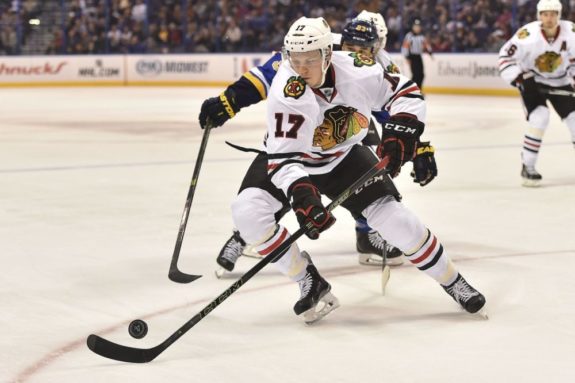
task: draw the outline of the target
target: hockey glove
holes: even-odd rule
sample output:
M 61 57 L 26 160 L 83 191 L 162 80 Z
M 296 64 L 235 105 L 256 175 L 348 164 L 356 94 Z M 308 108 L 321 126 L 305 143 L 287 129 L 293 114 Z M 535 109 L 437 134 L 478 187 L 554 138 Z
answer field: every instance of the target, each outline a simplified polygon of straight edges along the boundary
M 420 186 L 424 186 L 431 182 L 437 175 L 437 167 L 434 155 L 435 149 L 429 142 L 419 142 L 417 147 L 416 154 L 413 160 L 413 170 L 411 174 L 414 182 L 420 184 Z
M 532 94 L 536 94 L 538 91 L 538 87 L 536 82 L 535 82 L 533 73 L 527 72 L 528 73 L 523 73 L 518 76 L 511 84 L 519 89 L 521 93 Z
M 203 129 L 209 124 L 211 128 L 222 126 L 227 121 L 235 115 L 240 109 L 237 105 L 235 97 L 235 92 L 231 89 L 228 88 L 217 97 L 208 98 L 202 103 L 199 119 L 201 128 Z
M 329 228 L 335 222 L 335 218 L 323 205 L 321 201 L 321 197 L 319 192 L 308 177 L 303 177 L 294 182 L 290 187 L 288 191 L 288 197 L 291 202 L 291 206 L 295 212 L 298 221 L 301 227 L 305 226 L 311 222 L 313 228 L 305 233 L 311 239 L 318 239 L 321 232 Z
M 418 141 L 424 129 L 424 124 L 414 117 L 396 116 L 392 116 L 388 121 L 382 124 L 382 141 L 377 150 L 378 156 L 383 159 L 388 158 L 388 164 L 386 167 L 391 177 L 396 177 L 400 172 L 402 165 L 413 159 Z

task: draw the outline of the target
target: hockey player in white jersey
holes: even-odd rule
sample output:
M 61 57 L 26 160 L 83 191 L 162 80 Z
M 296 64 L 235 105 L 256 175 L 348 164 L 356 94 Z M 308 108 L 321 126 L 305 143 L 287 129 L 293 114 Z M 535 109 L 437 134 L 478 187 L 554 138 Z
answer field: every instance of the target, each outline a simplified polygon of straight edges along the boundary
M 499 65 L 500 74 L 505 81 L 519 88 L 528 122 L 524 137 L 522 155 L 522 167 L 521 174 L 524 186 L 538 186 L 542 178 L 535 168 L 544 134 L 548 126 L 550 113 L 547 103 L 549 101 L 570 131 L 573 144 L 575 145 L 575 102 L 573 98 L 573 84 L 575 76 L 575 24 L 569 21 L 560 20 L 562 8 L 560 0 L 540 0 L 537 5 L 537 20 L 522 27 L 515 34 L 500 50 Z M 556 94 L 563 92 L 564 96 Z
M 253 68 L 230 86 L 218 97 L 209 98 L 203 103 L 199 121 L 203 127 L 209 119 L 212 126 L 220 126 L 235 115 L 240 109 L 265 99 L 277 70 L 281 62 L 281 56 L 277 53 L 265 63 Z M 360 52 L 374 57 L 381 66 L 391 73 L 399 73 L 399 69 L 392 61 L 389 55 L 384 49 L 386 43 L 387 27 L 381 14 L 362 11 L 355 19 L 344 28 L 344 39 L 341 34 L 332 33 L 334 40 L 342 50 Z M 356 217 L 356 245 L 359 255 L 359 263 L 369 265 L 381 265 L 384 242 L 377 232 L 370 228 L 363 217 Z M 225 270 L 232 271 L 239 256 L 243 254 L 255 256 L 252 246 L 248 246 L 237 229 L 222 248 L 217 258 L 217 262 L 222 267 L 215 274 L 222 276 Z M 434 148 L 428 143 L 421 143 L 418 149 L 418 155 L 414 158 L 412 176 L 414 181 L 425 187 L 438 174 L 434 157 Z M 399 265 L 403 263 L 401 251 L 387 244 L 387 265 Z M 379 137 L 372 121 L 369 134 L 364 140 L 365 145 L 378 145 Z M 376 35 L 372 38 L 369 30 L 356 31 L 352 28 L 362 28 L 361 21 L 375 25 Z M 374 111 L 373 116 L 381 123 L 389 117 L 386 111 Z M 359 26 L 354 23 L 360 20 Z
M 332 198 L 339 194 L 350 184 L 379 161 L 378 156 L 367 146 L 359 145 L 367 133 L 370 111 L 385 109 L 392 115 L 385 125 L 379 150 L 381 157 L 388 161 L 387 169 L 390 175 L 398 174 L 402 164 L 414 158 L 418 140 L 424 129 L 425 103 L 417 86 L 405 77 L 386 73 L 372 58 L 349 52 L 332 52 L 332 35 L 325 19 L 301 17 L 292 25 L 284 40 L 286 59 L 280 66 L 268 95 L 266 152 L 258 155 L 248 170 L 240 191 L 231 207 L 234 223 L 248 243 L 252 243 L 260 254 L 268 255 L 290 236 L 286 228 L 277 223 L 275 215 L 285 201 L 291 205 L 301 226 L 312 223 L 313 229 L 306 234 L 314 240 L 336 220 L 321 202 L 320 193 Z M 468 312 L 476 313 L 485 305 L 485 297 L 468 284 L 448 258 L 436 237 L 400 201 L 400 196 L 390 177 L 377 177 L 341 204 L 354 215 L 363 215 L 367 222 L 395 246 L 401 249 L 416 267 L 440 283 L 446 292 Z M 337 306 L 337 299 L 330 293 L 331 287 L 320 275 L 308 256 L 294 243 L 274 264 L 285 275 L 299 283 L 301 295 L 293 308 L 297 315 L 303 314 L 307 323 L 318 320 Z

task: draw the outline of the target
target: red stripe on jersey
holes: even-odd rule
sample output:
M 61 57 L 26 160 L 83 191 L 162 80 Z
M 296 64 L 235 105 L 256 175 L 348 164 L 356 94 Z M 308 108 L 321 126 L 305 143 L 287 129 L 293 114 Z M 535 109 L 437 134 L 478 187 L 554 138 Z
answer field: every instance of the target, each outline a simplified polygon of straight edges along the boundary
M 260 251 L 258 251 L 258 253 L 265 256 L 266 255 L 270 253 L 282 244 L 288 233 L 286 228 L 285 230 L 285 227 L 282 233 L 278 239 L 272 244 L 266 248 Z
M 433 250 L 435 249 L 437 242 L 437 240 L 435 236 L 434 236 L 431 244 L 425 252 L 419 257 L 413 260 L 409 260 L 413 263 L 416 264 L 420 263 L 430 256 L 434 251 Z
M 418 91 L 421 90 L 416 86 L 414 86 L 405 90 L 393 97 L 390 103 L 391 104 L 397 100 L 398 98 L 403 96 L 406 94 Z

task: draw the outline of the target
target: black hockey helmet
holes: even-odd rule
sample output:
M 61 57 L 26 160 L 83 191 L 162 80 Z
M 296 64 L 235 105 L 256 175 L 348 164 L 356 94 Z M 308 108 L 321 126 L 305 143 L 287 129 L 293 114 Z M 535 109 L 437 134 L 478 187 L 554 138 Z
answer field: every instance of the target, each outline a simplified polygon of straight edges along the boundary
M 368 21 L 355 19 L 345 25 L 342 33 L 342 37 L 341 41 L 342 45 L 345 43 L 352 45 L 356 45 L 364 47 L 373 47 L 378 41 L 378 36 L 376 26 L 372 23 Z

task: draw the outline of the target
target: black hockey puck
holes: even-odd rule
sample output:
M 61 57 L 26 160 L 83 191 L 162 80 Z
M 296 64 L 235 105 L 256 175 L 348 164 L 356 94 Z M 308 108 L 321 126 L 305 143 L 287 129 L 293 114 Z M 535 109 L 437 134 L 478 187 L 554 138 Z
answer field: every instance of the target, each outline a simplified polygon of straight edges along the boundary
M 137 319 L 130 323 L 129 328 L 128 328 L 130 336 L 137 339 L 141 339 L 141 338 L 145 337 L 148 331 L 148 327 L 146 323 L 143 320 Z

